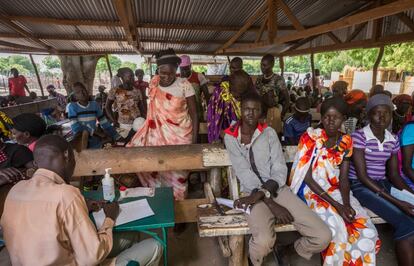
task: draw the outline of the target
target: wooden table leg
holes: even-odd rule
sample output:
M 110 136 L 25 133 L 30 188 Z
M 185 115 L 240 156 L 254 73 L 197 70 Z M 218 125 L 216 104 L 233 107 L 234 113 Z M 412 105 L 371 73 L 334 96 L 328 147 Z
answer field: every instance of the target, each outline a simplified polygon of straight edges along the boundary
M 240 236 L 229 236 L 229 244 L 232 254 L 229 258 L 229 266 L 236 266 L 245 265 L 244 259 L 248 257 L 244 257 L 244 236 L 242 235 Z
M 210 184 L 214 194 L 216 197 L 220 197 L 221 193 L 221 187 L 222 189 L 221 182 L 221 169 L 219 168 L 212 168 L 210 171 L 209 176 L 209 180 L 208 180 Z

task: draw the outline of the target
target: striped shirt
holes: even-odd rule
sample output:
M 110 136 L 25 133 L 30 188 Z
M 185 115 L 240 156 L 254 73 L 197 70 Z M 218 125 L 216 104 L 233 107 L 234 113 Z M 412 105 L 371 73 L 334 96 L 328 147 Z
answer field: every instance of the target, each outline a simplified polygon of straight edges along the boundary
M 301 121 L 297 119 L 296 119 L 293 114 L 291 117 L 287 118 L 284 124 L 284 132 L 283 134 L 285 138 L 285 140 L 289 140 L 287 139 L 292 138 L 295 140 L 295 143 L 289 143 L 292 144 L 296 144 L 298 143 L 301 136 L 311 125 L 311 121 L 312 117 L 309 113 L 308 116 L 304 122 Z
M 352 135 L 353 145 L 354 149 L 363 149 L 365 152 L 366 169 L 369 177 L 374 180 L 382 180 L 386 179 L 386 164 L 393 154 L 397 154 L 399 150 L 399 143 L 398 138 L 387 130 L 385 130 L 385 137 L 382 143 L 375 137 L 369 125 L 361 129 L 356 131 Z M 349 179 L 357 179 L 357 176 L 354 165 L 355 164 L 351 163 L 349 174 Z
M 106 131 L 111 132 L 111 137 L 116 139 L 120 136 L 115 135 L 115 131 L 104 115 L 101 109 L 96 101 L 89 101 L 87 105 L 84 106 L 77 102 L 72 102 L 68 104 L 67 109 L 68 113 L 68 117 L 71 121 L 71 128 L 74 135 L 86 129 L 92 136 L 96 129 L 97 125 L 96 124 L 98 120 L 101 127 Z

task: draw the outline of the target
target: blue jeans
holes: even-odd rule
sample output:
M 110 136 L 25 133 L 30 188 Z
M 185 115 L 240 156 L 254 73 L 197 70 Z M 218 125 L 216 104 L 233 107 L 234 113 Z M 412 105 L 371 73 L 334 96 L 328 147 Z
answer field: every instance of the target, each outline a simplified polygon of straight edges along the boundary
M 403 240 L 410 237 L 414 235 L 414 218 L 406 214 L 402 211 L 396 206 L 387 200 L 378 195 L 372 191 L 364 185 L 358 180 L 350 179 L 351 189 L 355 197 L 356 197 L 363 207 L 365 207 L 372 211 L 383 219 L 388 223 L 392 225 L 394 229 L 394 240 Z M 387 180 L 382 180 L 380 181 L 375 181 L 377 185 L 385 189 L 389 193 L 392 186 Z

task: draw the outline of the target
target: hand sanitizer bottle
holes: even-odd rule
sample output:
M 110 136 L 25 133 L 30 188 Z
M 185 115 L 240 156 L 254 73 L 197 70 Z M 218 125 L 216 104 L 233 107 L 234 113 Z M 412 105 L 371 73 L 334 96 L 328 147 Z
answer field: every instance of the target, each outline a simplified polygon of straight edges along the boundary
M 115 190 L 114 179 L 110 176 L 109 172 L 111 169 L 112 168 L 108 168 L 106 169 L 105 170 L 105 175 L 103 179 L 102 180 L 103 194 L 104 200 L 112 202 L 115 198 Z

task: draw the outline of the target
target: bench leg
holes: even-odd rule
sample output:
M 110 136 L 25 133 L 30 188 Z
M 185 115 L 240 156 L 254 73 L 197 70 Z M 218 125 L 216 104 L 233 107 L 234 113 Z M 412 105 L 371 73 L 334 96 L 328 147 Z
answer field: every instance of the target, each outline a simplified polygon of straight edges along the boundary
M 216 197 L 220 197 L 221 193 L 222 186 L 221 185 L 221 169 L 219 168 L 213 168 L 210 170 L 209 177 L 209 182 L 213 191 L 213 192 Z
M 242 235 L 240 236 L 229 236 L 229 243 L 231 251 L 231 257 L 229 257 L 229 266 L 238 266 L 243 265 L 241 266 L 247 265 L 247 256 L 244 255 L 244 236 Z

